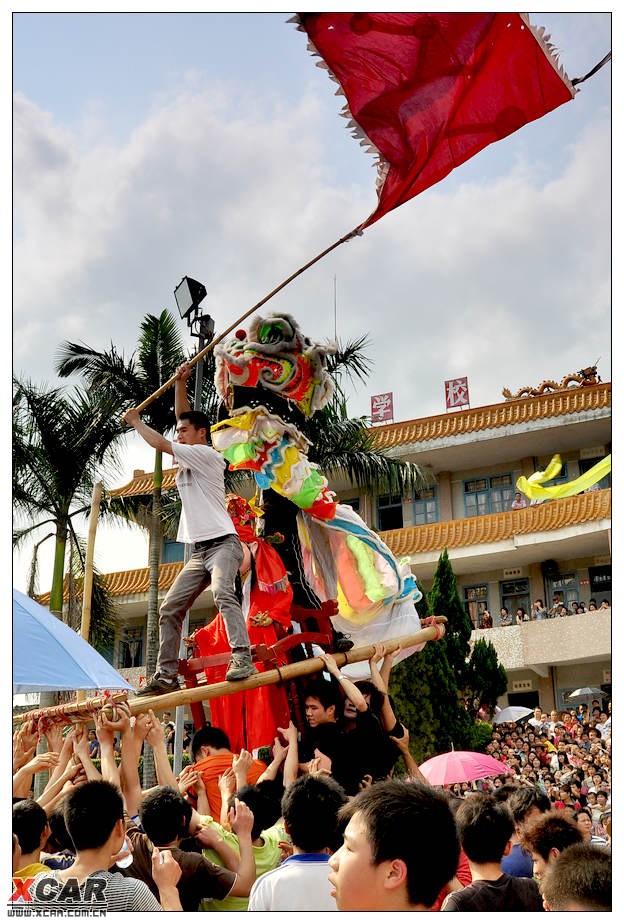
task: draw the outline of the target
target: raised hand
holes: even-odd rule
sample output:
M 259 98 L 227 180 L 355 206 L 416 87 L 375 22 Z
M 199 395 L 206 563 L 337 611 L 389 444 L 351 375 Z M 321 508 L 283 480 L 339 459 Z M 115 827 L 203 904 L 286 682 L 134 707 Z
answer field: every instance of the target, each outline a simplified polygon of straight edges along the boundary
M 289 744 L 298 742 L 298 731 L 291 719 L 287 728 L 278 727 L 277 730 L 288 743 Z
M 63 724 L 56 723 L 46 730 L 44 733 L 46 739 L 49 752 L 53 752 L 60 754 L 63 744 Z
M 218 785 L 223 801 L 227 801 L 232 794 L 236 791 L 236 776 L 232 768 L 228 768 L 218 779 Z
M 232 763 L 232 769 L 237 776 L 242 775 L 244 772 L 245 778 L 252 765 L 253 758 L 250 752 L 244 749 L 242 749 L 240 753 L 234 756 Z
M 245 803 L 235 798 L 234 806 L 229 811 L 228 816 L 231 829 L 240 839 L 241 835 L 250 835 L 253 827 L 254 816 L 251 810 Z

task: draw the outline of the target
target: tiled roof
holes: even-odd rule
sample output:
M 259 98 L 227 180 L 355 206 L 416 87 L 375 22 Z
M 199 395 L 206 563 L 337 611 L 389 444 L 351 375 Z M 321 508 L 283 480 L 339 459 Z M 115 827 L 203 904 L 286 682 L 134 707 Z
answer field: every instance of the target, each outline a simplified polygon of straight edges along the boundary
M 151 495 L 153 484 L 153 473 L 135 472 L 132 480 L 127 484 L 118 488 L 112 489 L 107 492 L 109 496 L 126 496 Z M 162 476 L 162 490 L 169 490 L 175 486 L 175 477 L 177 469 L 173 468 L 169 469 L 163 469 Z
M 109 593 L 113 596 L 121 596 L 147 593 L 149 588 L 149 567 L 118 572 L 110 573 L 104 576 Z M 168 590 L 183 567 L 183 561 L 169 563 L 160 565 L 158 586 L 160 591 Z M 49 605 L 50 592 L 37 596 L 38 601 L 45 606 Z M 67 580 L 65 580 L 64 599 L 67 603 L 68 597 Z
M 611 382 L 597 385 L 573 388 L 536 397 L 517 399 L 479 408 L 455 411 L 429 417 L 375 427 L 371 429 L 376 447 L 383 449 L 473 432 L 509 426 L 559 416 L 611 407 Z
M 586 522 L 611 518 L 611 489 L 604 489 L 508 512 L 438 522 L 430 524 L 382 532 L 381 537 L 397 558 L 414 554 L 453 548 L 498 542 L 518 535 L 536 532 L 549 531 Z
M 380 426 L 372 429 L 375 445 L 382 449 L 489 429 L 498 428 L 553 417 L 610 407 L 611 403 L 611 382 L 598 385 L 579 387 L 535 397 L 517 399 L 470 410 L 461 410 L 419 419 Z M 152 492 L 152 473 L 136 473 L 128 484 L 108 491 L 109 496 L 125 496 L 148 495 Z M 176 468 L 163 469 L 162 490 L 168 490 L 175 487 Z
M 604 489 L 564 499 L 549 502 L 515 511 L 447 521 L 383 532 L 381 538 L 398 558 L 420 553 L 458 547 L 492 543 L 511 538 L 515 535 L 551 530 L 591 521 L 611 518 L 611 489 Z M 145 594 L 149 587 L 149 568 L 143 568 L 111 573 L 105 576 L 109 592 L 114 596 Z M 159 588 L 161 592 L 169 589 L 184 564 L 180 562 L 161 564 L 159 574 Z M 49 593 L 36 597 L 44 607 L 49 603 Z M 67 601 L 67 584 L 64 595 Z

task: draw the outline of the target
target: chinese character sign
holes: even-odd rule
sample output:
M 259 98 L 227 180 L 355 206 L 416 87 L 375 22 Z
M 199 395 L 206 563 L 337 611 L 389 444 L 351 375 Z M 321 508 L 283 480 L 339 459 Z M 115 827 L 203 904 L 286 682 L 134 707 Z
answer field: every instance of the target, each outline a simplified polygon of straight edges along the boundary
M 373 423 L 382 422 L 393 419 L 393 393 L 386 393 L 373 396 L 371 396 L 371 420 Z
M 446 410 L 469 405 L 468 381 L 467 377 L 463 377 L 445 381 Z

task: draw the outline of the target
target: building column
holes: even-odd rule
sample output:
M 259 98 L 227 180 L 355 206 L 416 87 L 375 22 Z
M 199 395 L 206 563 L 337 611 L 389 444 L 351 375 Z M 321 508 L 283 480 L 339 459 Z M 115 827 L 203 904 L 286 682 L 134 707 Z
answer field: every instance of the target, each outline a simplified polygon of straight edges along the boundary
M 439 517 L 440 521 L 450 520 L 454 519 L 453 515 L 451 481 L 451 472 L 441 472 L 437 474 L 438 503 Z

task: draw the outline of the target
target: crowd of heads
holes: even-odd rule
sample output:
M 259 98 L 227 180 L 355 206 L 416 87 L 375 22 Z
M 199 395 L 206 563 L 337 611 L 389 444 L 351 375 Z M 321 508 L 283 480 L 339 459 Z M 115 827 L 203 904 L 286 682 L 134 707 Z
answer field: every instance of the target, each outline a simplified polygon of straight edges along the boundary
M 432 787 L 405 759 L 406 777 L 399 763 L 382 778 L 363 778 L 358 792 L 348 792 L 333 775 L 331 758 L 324 766 L 317 756 L 306 764 L 300 755 L 287 780 L 285 759 L 289 748 L 303 746 L 305 736 L 285 732 L 286 744 L 275 742 L 275 770 L 246 783 L 237 776 L 237 786 L 223 791 L 224 809 L 218 823 L 227 825 L 243 804 L 248 809 L 250 843 L 262 846 L 264 834 L 278 825 L 283 828 L 282 861 L 290 854 L 321 855 L 327 862 L 327 887 L 339 911 L 436 910 L 443 902 L 446 910 L 478 910 L 485 891 L 465 886 L 457 891 L 460 856 L 466 857 L 474 882 L 506 876 L 506 858 L 519 849 L 532 865 L 531 886 L 516 887 L 514 900 L 526 903 L 513 907 L 536 910 L 608 910 L 610 906 L 611 709 L 598 703 L 545 713 L 537 706 L 528 721 L 494 726 L 487 752 L 508 766 L 507 772 L 496 777 L 445 787 Z M 41 804 L 32 797 L 13 799 L 13 870 L 19 874 L 49 859 L 70 864 L 83 852 L 103 851 L 113 859 L 124 843 L 128 795 L 123 776 L 115 782 L 88 773 L 89 779 L 67 780 L 60 798 Z M 176 847 L 199 852 L 201 773 L 192 767 L 175 779 L 170 775 L 142 793 L 134 821 L 155 850 Z M 353 730 L 362 711 L 380 717 L 386 696 L 370 680 L 356 685 L 362 700 L 342 697 L 336 684 L 315 678 L 307 684 L 304 705 L 308 732 L 318 741 L 318 732 Z M 232 755 L 227 730 L 207 725 L 195 732 L 190 747 L 193 763 L 201 766 L 216 755 L 231 755 L 233 768 L 240 755 Z M 138 717 L 126 725 L 137 730 Z M 143 733 L 149 740 L 149 721 Z

